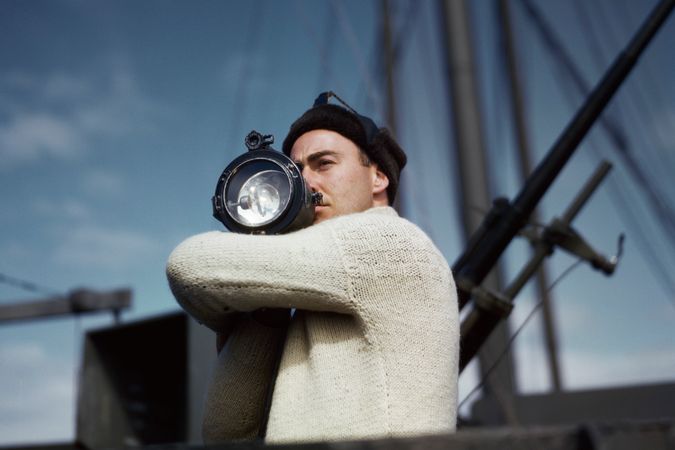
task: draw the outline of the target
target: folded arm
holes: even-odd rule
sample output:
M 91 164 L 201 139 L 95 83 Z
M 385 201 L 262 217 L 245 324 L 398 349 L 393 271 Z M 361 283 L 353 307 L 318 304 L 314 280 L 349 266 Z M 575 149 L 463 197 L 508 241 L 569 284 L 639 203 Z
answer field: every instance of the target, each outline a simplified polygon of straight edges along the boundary
M 170 286 L 177 300 L 185 310 L 202 323 L 217 331 L 233 311 L 248 312 L 263 308 L 292 308 L 353 314 L 354 308 L 349 299 L 349 279 L 339 247 L 335 241 L 330 226 L 320 224 L 291 234 L 270 236 L 246 235 L 222 232 L 211 232 L 198 235 L 188 239 L 176 248 L 169 259 L 167 270 Z
M 285 335 L 285 329 L 263 326 L 248 315 L 241 315 L 230 335 L 225 347 L 219 356 L 206 398 L 202 433 L 206 444 L 235 440 L 250 440 L 258 435 L 265 411 L 265 401 L 272 379 L 276 359 Z

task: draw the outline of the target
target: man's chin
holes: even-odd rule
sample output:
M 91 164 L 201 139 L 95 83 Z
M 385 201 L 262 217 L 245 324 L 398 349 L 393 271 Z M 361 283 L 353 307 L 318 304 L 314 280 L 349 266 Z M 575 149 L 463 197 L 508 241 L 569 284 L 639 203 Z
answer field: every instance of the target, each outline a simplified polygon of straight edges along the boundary
M 318 206 L 316 207 L 315 208 L 315 214 L 313 224 L 317 224 L 328 219 L 332 217 L 333 215 L 330 211 L 330 209 L 326 206 Z

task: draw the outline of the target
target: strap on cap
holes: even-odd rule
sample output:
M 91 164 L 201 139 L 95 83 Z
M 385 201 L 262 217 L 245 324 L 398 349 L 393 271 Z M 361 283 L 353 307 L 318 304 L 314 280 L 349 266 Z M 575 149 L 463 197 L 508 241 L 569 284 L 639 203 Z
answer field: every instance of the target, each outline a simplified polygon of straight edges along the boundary
M 357 118 L 362 125 L 366 134 L 367 143 L 370 145 L 378 132 L 379 129 L 373 120 L 368 117 L 359 114 L 343 100 L 332 91 L 325 91 L 318 95 L 314 102 L 313 107 L 329 104 L 329 99 L 333 97 L 346 109 L 357 117 Z

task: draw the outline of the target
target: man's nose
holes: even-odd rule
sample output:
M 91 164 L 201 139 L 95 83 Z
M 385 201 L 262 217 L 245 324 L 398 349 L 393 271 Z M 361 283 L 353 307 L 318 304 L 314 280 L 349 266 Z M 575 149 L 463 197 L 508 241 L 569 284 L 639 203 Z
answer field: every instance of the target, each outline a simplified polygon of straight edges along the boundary
M 310 169 L 306 166 L 305 166 L 302 171 L 302 175 L 307 185 L 310 189 L 313 193 L 314 192 L 318 191 L 318 188 L 316 184 L 316 179 L 314 175 Z

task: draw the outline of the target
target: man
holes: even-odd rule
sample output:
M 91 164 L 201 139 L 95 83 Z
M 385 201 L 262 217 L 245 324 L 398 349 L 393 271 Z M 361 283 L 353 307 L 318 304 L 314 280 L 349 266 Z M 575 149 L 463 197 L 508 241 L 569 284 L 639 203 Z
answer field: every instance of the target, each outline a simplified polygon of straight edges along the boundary
M 332 103 L 312 107 L 292 125 L 282 150 L 296 162 L 311 190 L 324 194 L 312 226 L 289 234 L 272 236 L 210 232 L 190 238 L 173 251 L 166 268 L 172 290 L 179 304 L 197 320 L 219 333 L 220 344 L 225 344 L 215 368 L 206 403 L 203 431 L 206 443 L 255 437 L 264 428 L 266 443 L 348 440 L 451 432 L 455 427 L 459 344 L 456 290 L 446 261 L 422 230 L 398 216 L 390 205 L 396 193 L 400 171 L 406 156 L 385 129 L 378 129 L 371 120 Z M 266 396 L 272 386 L 273 391 L 266 428 Z M 296 309 L 286 329 L 285 309 Z M 277 375 L 274 379 L 278 349 L 282 349 Z

